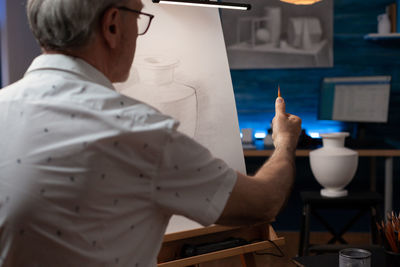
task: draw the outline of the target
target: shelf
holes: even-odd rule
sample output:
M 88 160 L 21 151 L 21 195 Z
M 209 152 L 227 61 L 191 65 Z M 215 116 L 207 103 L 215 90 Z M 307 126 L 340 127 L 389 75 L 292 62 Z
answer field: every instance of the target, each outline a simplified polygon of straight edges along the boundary
M 386 45 L 387 44 L 391 44 L 395 45 L 400 44 L 400 33 L 381 34 L 375 33 L 371 33 L 364 36 L 364 40 Z

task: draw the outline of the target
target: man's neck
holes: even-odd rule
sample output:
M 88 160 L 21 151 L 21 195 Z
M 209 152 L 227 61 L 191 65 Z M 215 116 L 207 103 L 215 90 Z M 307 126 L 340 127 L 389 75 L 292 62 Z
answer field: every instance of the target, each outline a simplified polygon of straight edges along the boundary
M 101 51 L 95 46 L 90 46 L 90 50 L 86 47 L 78 49 L 70 50 L 56 51 L 58 50 L 47 50 L 43 49 L 43 54 L 63 54 L 69 56 L 78 58 L 83 60 L 101 72 L 112 82 L 114 82 L 111 73 L 109 66 L 113 65 L 106 62 L 107 56 L 101 56 L 102 51 Z

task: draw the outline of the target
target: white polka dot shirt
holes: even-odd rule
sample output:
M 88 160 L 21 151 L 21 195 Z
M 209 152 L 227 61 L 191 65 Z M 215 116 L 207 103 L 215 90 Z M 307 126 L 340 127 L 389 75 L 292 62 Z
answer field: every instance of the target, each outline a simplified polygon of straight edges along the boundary
M 161 114 L 150 106 L 117 93 L 108 79 L 94 68 L 82 60 L 62 55 L 43 55 L 36 58 L 22 80 L 0 91 L 0 266 L 48 267 L 109 266 L 125 266 L 134 267 L 155 266 L 158 253 L 168 221 L 173 214 L 183 215 L 204 225 L 212 224 L 219 218 L 236 180 L 236 173 L 222 161 L 213 157 L 206 148 L 176 130 L 178 124 L 174 119 Z

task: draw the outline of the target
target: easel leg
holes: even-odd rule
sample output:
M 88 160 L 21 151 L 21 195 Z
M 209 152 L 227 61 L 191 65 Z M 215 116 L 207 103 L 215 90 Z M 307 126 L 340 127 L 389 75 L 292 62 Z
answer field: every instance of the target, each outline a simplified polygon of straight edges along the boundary
M 256 263 L 255 258 L 253 254 L 254 253 L 246 253 L 248 254 L 244 254 L 240 255 L 241 260 L 242 264 L 242 267 L 256 267 Z

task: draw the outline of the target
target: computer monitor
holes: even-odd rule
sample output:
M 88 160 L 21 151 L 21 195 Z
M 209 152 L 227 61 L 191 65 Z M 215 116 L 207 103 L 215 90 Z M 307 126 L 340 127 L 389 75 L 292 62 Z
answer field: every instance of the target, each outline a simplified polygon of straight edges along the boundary
M 362 77 L 340 77 L 324 78 L 321 88 L 318 119 L 323 120 L 333 120 L 347 122 L 355 122 L 384 123 L 388 121 L 389 101 L 391 76 L 364 76 Z

